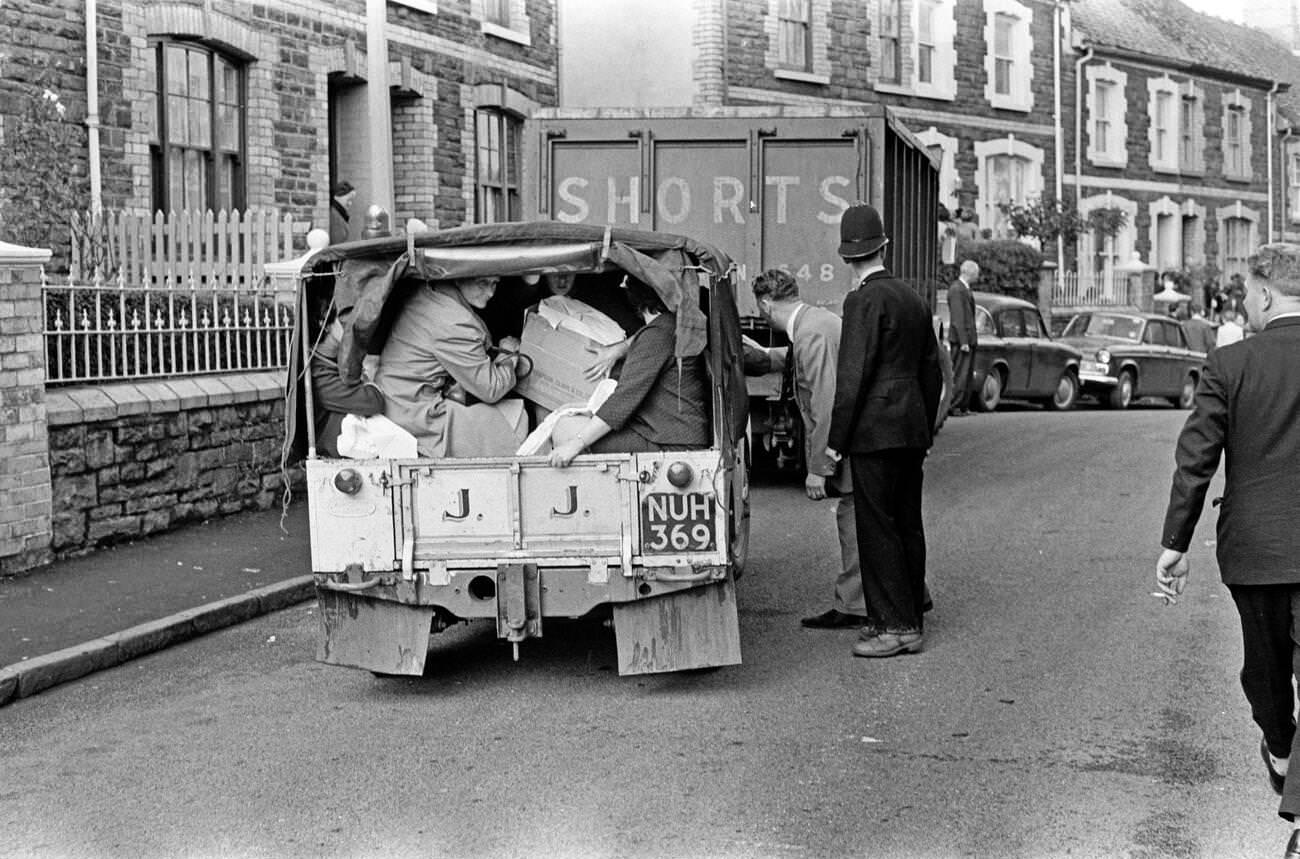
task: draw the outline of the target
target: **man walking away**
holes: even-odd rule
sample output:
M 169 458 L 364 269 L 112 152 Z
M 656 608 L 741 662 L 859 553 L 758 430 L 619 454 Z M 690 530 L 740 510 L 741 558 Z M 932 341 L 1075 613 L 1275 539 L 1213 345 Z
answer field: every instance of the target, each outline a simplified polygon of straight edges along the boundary
M 975 352 L 978 340 L 976 328 L 976 308 L 971 288 L 977 282 L 980 270 L 978 264 L 968 259 L 961 264 L 958 279 L 948 288 L 947 301 L 949 312 L 948 339 L 953 369 L 953 393 L 951 399 L 950 415 L 960 416 L 969 414 L 970 382 L 973 371 Z
M 1192 304 L 1189 317 L 1181 320 L 1188 339 L 1189 347 L 1194 350 L 1201 351 L 1209 355 L 1216 347 L 1216 333 L 1215 326 L 1205 316 L 1200 305 Z
M 1185 587 L 1190 568 L 1185 555 L 1222 453 L 1226 461 L 1225 486 L 1217 524 L 1216 553 L 1222 579 L 1235 602 L 1241 621 L 1244 650 L 1241 682 L 1254 719 L 1262 732 L 1260 749 L 1272 788 L 1282 796 L 1278 814 L 1293 823 L 1300 812 L 1300 777 L 1287 779 L 1288 764 L 1297 746 L 1292 679 L 1300 664 L 1300 532 L 1294 526 L 1295 505 L 1300 497 L 1300 354 L 1300 244 L 1265 244 L 1251 259 L 1244 303 L 1249 323 L 1258 335 L 1211 352 L 1198 387 L 1193 408 L 1177 441 L 1175 470 L 1156 569 L 1156 583 L 1168 605 Z M 1284 856 L 1300 859 L 1300 830 L 1293 831 Z
M 841 338 L 841 320 L 828 310 L 801 302 L 796 279 L 785 271 L 773 268 L 761 274 L 751 283 L 760 315 L 771 325 L 786 334 L 790 342 L 787 355 L 791 367 L 795 399 L 804 425 L 806 473 L 805 490 L 808 499 L 818 500 L 837 495 L 836 519 L 842 566 L 836 580 L 834 606 L 823 613 L 801 619 L 801 624 L 813 628 L 861 627 L 867 622 L 858 557 L 854 504 L 847 463 L 839 463 L 828 456 L 826 450 L 835 393 L 835 373 Z
M 868 621 L 852 651 L 857 656 L 882 657 L 921 650 L 926 551 L 922 512 L 923 461 L 932 441 L 942 381 L 930 309 L 919 295 L 884 268 L 884 251 L 888 242 L 879 213 L 868 204 L 850 206 L 842 216 L 839 254 L 852 268 L 856 289 L 845 298 L 835 394 L 827 451 L 833 460 L 847 454 L 851 467 L 860 562 Z

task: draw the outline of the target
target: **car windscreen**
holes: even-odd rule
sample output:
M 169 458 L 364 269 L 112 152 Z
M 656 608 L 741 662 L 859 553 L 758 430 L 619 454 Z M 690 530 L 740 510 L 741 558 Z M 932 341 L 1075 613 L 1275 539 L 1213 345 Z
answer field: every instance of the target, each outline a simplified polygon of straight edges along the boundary
M 1079 333 L 1090 336 L 1112 337 L 1137 342 L 1142 334 L 1142 320 L 1138 317 L 1115 314 L 1093 314 L 1085 330 Z

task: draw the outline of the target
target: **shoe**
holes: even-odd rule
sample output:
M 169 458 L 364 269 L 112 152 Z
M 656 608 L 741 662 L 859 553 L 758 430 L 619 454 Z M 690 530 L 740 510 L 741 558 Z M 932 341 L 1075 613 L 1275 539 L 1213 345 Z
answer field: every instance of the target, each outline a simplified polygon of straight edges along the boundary
M 840 612 L 834 608 L 820 614 L 809 617 L 802 618 L 801 623 L 804 627 L 822 629 L 854 628 L 863 626 L 868 620 L 865 616 Z
M 1270 786 L 1274 792 L 1280 796 L 1283 792 L 1285 776 L 1277 772 L 1274 768 L 1270 757 L 1270 753 L 1265 739 L 1261 739 L 1260 744 L 1260 750 L 1262 758 L 1266 768 Z M 1296 854 L 1300 858 L 1300 851 Z
M 920 653 L 923 646 L 923 636 L 921 632 L 900 634 L 884 633 L 866 639 L 860 640 L 853 645 L 852 652 L 854 656 L 867 657 L 887 657 L 902 653 Z
M 1284 854 L 1284 859 L 1300 859 L 1300 829 L 1295 829 L 1288 842 L 1286 850 Z

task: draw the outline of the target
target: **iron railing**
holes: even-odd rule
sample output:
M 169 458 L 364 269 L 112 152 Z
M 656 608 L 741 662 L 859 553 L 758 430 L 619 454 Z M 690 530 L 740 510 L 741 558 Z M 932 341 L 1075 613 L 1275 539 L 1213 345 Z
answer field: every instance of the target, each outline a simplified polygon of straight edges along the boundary
M 157 286 L 147 279 L 138 286 L 124 281 L 52 283 L 42 278 L 47 385 L 76 384 L 280 369 L 288 365 L 294 318 L 294 294 L 264 279 L 256 286 L 201 286 L 194 278 L 182 283 L 167 279 Z

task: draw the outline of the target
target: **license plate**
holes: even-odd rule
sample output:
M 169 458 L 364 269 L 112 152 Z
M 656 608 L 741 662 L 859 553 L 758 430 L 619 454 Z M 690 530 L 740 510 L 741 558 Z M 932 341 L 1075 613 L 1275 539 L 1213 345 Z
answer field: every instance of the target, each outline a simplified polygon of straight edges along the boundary
M 642 499 L 642 551 L 648 553 L 701 552 L 714 550 L 716 545 L 716 502 L 713 496 L 700 493 L 650 493 Z

